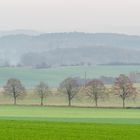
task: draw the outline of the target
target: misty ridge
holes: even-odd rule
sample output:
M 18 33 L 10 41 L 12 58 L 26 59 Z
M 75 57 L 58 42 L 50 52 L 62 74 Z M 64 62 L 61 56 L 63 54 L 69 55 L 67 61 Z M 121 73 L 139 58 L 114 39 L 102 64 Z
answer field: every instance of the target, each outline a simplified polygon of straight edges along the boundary
M 110 64 L 139 64 L 140 56 L 140 36 L 133 36 L 121 34 L 109 33 L 82 33 L 78 32 L 62 33 L 42 33 L 33 31 L 23 30 L 10 32 L 0 32 L 0 66 L 17 66 L 45 68 L 52 66 L 56 66 L 79 65 L 87 65 Z

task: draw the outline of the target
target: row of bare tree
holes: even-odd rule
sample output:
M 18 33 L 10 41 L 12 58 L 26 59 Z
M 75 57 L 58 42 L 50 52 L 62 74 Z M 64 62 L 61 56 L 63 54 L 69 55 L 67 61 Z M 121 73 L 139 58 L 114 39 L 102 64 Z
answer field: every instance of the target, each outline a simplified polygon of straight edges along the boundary
M 71 106 L 71 103 L 72 101 L 79 92 L 82 92 L 86 94 L 89 98 L 95 102 L 95 106 L 98 107 L 98 100 L 107 96 L 109 91 L 113 89 L 113 93 L 118 96 L 122 99 L 123 108 L 125 108 L 125 102 L 126 98 L 130 98 L 135 99 L 137 94 L 136 89 L 130 79 L 125 75 L 121 74 L 120 76 L 116 78 L 114 85 L 110 89 L 106 88 L 103 82 L 99 80 L 95 79 L 90 81 L 87 83 L 86 83 L 84 87 L 79 84 L 76 78 L 72 78 L 72 77 L 67 78 L 63 81 L 60 84 L 58 91 L 66 94 L 67 96 L 68 101 L 68 105 Z M 3 88 L 4 90 L 4 94 L 8 95 L 12 97 L 14 101 L 14 105 L 16 105 L 16 102 L 18 98 L 21 98 L 25 96 L 26 94 L 26 90 L 24 86 L 22 84 L 20 80 L 16 79 L 9 79 L 6 84 Z M 40 103 L 42 107 L 43 105 L 43 101 L 51 92 L 47 84 L 43 82 L 40 82 L 35 88 L 34 90 L 37 94 L 40 99 Z

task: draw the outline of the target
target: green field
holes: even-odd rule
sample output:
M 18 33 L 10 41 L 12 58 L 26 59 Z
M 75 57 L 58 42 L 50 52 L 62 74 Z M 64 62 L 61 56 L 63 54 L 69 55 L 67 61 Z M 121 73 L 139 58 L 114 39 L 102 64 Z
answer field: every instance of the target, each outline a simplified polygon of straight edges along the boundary
M 85 70 L 87 73 L 87 78 L 96 78 L 102 76 L 102 75 L 107 76 L 117 76 L 120 74 L 128 74 L 131 72 L 140 72 L 140 66 L 135 66 L 131 65 L 133 66 L 88 66 L 68 67 L 61 67 L 46 69 L 40 69 L 22 68 L 0 68 L 0 84 L 1 86 L 5 83 L 8 78 L 17 78 L 21 80 L 26 86 L 31 87 L 35 85 L 40 81 L 46 81 L 51 86 L 58 86 L 61 81 L 65 78 L 70 76 L 74 76 L 83 78 L 84 76 Z
M 84 123 L 77 123 L 49 122 L 28 121 L 0 121 L 0 139 L 3 140 L 139 140 L 140 129 L 140 125 L 122 125 L 104 124 Z
M 82 122 L 88 122 L 115 123 L 136 124 L 140 124 L 140 110 L 138 109 L 101 109 L 85 108 L 81 108 L 71 107 L 73 108 L 65 107 L 50 107 L 30 106 L 12 106 L 6 105 L 8 106 L 0 106 L 0 119 L 7 119 L 20 120 L 33 120 L 52 121 L 56 121 Z
M 140 132 L 139 133 L 140 127 L 140 110 L 136 109 L 104 109 L 82 108 L 56 107 L 49 107 L 27 106 L 0 106 L 0 139 L 3 140 L 47 140 L 78 140 L 76 139 L 83 140 L 121 140 L 119 139 L 126 140 L 138 140 Z

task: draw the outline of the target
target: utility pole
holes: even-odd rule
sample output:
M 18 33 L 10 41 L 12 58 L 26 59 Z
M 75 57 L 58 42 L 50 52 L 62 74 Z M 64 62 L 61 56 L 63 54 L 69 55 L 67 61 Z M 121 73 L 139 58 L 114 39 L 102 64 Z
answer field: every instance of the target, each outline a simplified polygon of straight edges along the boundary
M 84 88 L 86 88 L 87 76 L 86 70 L 85 72 L 84 83 Z

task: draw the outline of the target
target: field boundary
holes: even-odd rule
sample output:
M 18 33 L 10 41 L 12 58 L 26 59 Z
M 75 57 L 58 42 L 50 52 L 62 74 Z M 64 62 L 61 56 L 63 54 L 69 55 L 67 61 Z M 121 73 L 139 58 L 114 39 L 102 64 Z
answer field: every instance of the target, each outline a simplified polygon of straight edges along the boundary
M 21 107 L 19 106 L 24 107 L 43 107 L 41 108 L 46 107 L 56 107 L 60 108 L 58 107 L 67 108 L 86 108 L 101 109 L 140 109 L 140 107 L 131 107 L 129 106 L 124 108 L 120 107 L 105 106 L 95 107 L 96 106 L 91 107 L 93 106 L 83 106 L 73 105 L 69 106 L 65 105 L 43 105 L 43 106 L 36 104 L 37 105 L 33 104 L 35 105 L 29 104 L 28 105 L 22 104 L 13 105 L 9 104 L 0 104 L 0 106 L 10 106 Z

